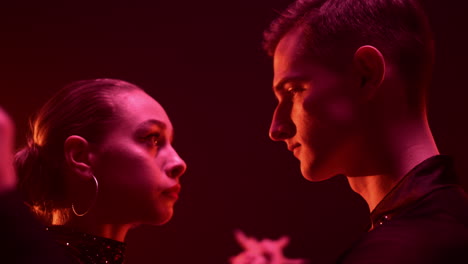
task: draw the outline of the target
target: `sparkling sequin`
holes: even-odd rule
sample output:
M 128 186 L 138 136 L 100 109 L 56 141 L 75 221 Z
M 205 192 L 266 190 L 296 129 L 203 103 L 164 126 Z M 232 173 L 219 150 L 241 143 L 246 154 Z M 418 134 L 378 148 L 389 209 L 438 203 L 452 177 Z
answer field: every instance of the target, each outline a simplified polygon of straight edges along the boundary
M 73 258 L 77 264 L 122 264 L 124 260 L 124 252 L 126 248 L 126 244 L 121 242 L 101 237 L 99 237 L 76 231 L 72 229 L 62 226 L 51 226 L 46 228 L 47 231 L 51 233 L 54 238 L 60 245 L 64 246 L 66 250 Z

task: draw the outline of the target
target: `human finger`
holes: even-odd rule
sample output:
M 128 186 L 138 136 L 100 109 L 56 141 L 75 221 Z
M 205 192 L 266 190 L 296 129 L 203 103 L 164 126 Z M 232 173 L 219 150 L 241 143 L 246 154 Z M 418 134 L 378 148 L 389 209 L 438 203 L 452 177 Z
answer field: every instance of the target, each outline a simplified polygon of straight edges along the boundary
M 235 238 L 242 248 L 246 250 L 257 251 L 260 249 L 260 244 L 258 240 L 254 238 L 248 236 L 242 231 L 238 229 L 236 229 L 235 231 L 234 229 L 234 234 Z

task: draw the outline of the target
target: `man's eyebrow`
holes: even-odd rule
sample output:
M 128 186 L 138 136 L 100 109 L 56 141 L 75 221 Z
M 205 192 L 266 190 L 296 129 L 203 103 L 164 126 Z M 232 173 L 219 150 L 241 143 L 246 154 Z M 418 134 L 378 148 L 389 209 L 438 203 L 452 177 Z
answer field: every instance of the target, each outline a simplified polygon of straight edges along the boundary
M 276 92 L 280 92 L 284 90 L 284 86 L 288 83 L 293 82 L 302 82 L 306 81 L 306 79 L 305 77 L 297 76 L 290 76 L 282 79 L 275 85 L 273 87 L 273 91 Z

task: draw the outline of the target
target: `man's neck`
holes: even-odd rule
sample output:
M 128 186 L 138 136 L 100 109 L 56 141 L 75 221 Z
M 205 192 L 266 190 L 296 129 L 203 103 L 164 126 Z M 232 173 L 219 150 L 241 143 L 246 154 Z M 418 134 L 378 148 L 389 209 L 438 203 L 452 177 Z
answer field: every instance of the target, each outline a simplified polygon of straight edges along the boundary
M 405 123 L 401 122 L 399 126 L 391 125 L 386 129 L 382 136 L 381 140 L 385 141 L 385 144 L 378 144 L 386 148 L 369 152 L 361 159 L 373 165 L 366 165 L 366 162 L 359 165 L 364 166 L 375 166 L 375 172 L 368 175 L 347 175 L 348 180 L 351 188 L 365 199 L 369 207 L 372 212 L 378 204 L 406 174 L 418 164 L 430 157 L 439 154 L 426 120 L 419 122 L 411 122 Z M 370 147 L 366 149 L 374 149 Z

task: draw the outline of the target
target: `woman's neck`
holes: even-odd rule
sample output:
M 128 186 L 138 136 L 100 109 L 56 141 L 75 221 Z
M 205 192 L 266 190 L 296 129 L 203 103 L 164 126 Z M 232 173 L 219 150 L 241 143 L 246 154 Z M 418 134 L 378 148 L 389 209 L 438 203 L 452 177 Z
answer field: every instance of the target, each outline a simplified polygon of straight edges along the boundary
M 92 216 L 85 215 L 81 217 L 73 216 L 71 220 L 64 225 L 66 226 L 75 229 L 75 230 L 93 235 L 115 240 L 117 241 L 124 242 L 126 236 L 129 230 L 132 226 L 132 224 L 103 224 L 93 220 Z

